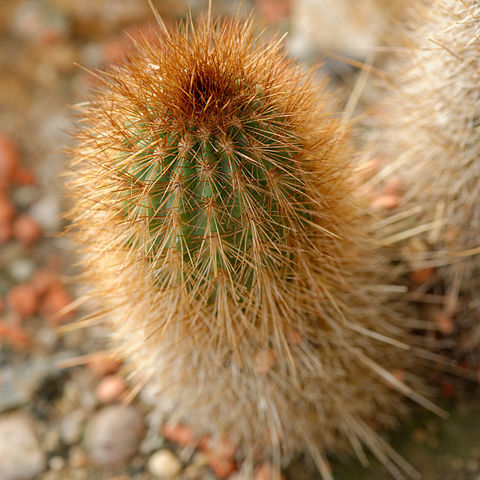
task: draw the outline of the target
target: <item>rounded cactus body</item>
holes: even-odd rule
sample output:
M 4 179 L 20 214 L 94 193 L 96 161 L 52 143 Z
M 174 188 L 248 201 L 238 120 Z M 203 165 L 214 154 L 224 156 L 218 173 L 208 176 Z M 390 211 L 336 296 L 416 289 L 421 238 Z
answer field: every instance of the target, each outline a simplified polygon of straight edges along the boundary
M 252 24 L 234 20 L 222 22 L 201 21 L 195 28 L 183 24 L 151 41 L 140 41 L 135 54 L 103 75 L 102 82 L 90 102 L 82 105 L 71 190 L 76 205 L 70 214 L 81 249 L 85 278 L 111 329 L 112 346 L 129 363 L 135 381 L 157 392 L 157 409 L 168 414 L 171 422 L 187 422 L 196 432 L 225 435 L 238 445 L 247 465 L 269 456 L 277 463 L 306 450 L 312 454 L 324 478 L 331 478 L 325 455 L 351 446 L 363 460 L 362 443 L 372 450 L 394 473 L 405 466 L 377 434 L 377 429 L 393 425 L 398 414 L 405 412 L 404 395 L 430 405 L 395 375 L 400 371 L 414 370 L 416 364 L 404 318 L 390 307 L 391 289 L 384 285 L 384 268 L 375 255 L 375 246 L 367 233 L 371 223 L 354 191 L 352 158 L 345 132 L 328 91 L 282 52 L 279 42 L 269 44 L 253 33 Z
M 407 41 L 392 77 L 393 90 L 386 101 L 381 136 L 377 139 L 389 161 L 387 168 L 390 176 L 401 180 L 405 191 L 399 208 L 395 212 L 415 212 L 400 226 L 412 234 L 399 236 L 408 237 L 411 245 L 403 249 L 403 255 L 414 269 L 436 268 L 436 275 L 429 281 L 435 294 L 444 294 L 443 315 L 456 319 L 456 330 L 459 334 L 457 355 L 475 351 L 480 360 L 480 298 L 478 294 L 478 277 L 480 273 L 480 204 L 478 197 L 480 186 L 480 63 L 479 59 L 480 39 L 480 6 L 476 0 L 431 0 L 421 3 L 411 23 L 411 30 L 405 34 Z M 452 326 L 439 324 L 441 329 L 451 333 Z

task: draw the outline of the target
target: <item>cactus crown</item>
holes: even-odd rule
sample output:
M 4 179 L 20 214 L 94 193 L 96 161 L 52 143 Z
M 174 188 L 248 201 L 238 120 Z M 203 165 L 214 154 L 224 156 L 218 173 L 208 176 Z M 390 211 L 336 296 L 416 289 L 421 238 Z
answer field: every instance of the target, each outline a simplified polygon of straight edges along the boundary
M 111 95 L 98 98 L 99 103 L 91 112 L 104 125 L 108 111 L 108 136 L 93 139 L 97 147 L 114 151 L 105 164 L 115 183 L 112 199 L 116 202 L 128 231 L 128 244 L 142 250 L 154 266 L 152 272 L 158 285 L 165 290 L 182 287 L 208 303 L 215 299 L 219 288 L 231 298 L 240 298 L 254 285 L 276 276 L 288 281 L 293 269 L 295 243 L 308 243 L 315 200 L 308 192 L 312 167 L 308 163 L 303 135 L 305 115 L 313 102 L 309 75 L 301 72 L 280 51 L 279 43 L 265 47 L 253 34 L 251 23 L 242 24 L 236 20 L 215 24 L 205 21 L 194 28 L 185 23 L 174 32 L 160 37 L 153 42 L 139 41 L 137 53 L 111 74 L 113 79 L 108 85 Z

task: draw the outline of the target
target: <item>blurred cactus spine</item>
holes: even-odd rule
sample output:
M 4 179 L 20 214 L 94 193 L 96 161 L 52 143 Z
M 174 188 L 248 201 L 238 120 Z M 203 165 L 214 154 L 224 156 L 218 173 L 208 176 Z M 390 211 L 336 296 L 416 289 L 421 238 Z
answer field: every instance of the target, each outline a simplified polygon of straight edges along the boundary
M 408 218 L 412 248 L 404 248 L 404 254 L 413 269 L 436 268 L 436 274 L 429 282 L 436 294 L 444 293 L 442 317 L 450 321 L 439 326 L 443 333 L 458 333 L 457 357 L 473 351 L 478 359 L 480 352 L 480 298 L 478 294 L 478 276 L 480 272 L 480 203 L 478 197 L 480 186 L 480 61 L 480 6 L 477 0 L 433 0 L 418 4 L 408 30 L 404 35 L 407 41 L 392 77 L 395 81 L 393 90 L 385 103 L 384 123 L 381 127 L 379 144 L 383 146 L 385 156 L 393 160 L 388 166 L 391 176 L 402 181 L 405 191 L 403 197 L 401 211 L 417 212 Z
M 395 424 L 396 417 L 405 412 L 404 395 L 430 407 L 434 407 L 393 373 L 417 368 L 403 314 L 391 309 L 391 289 L 386 285 L 382 260 L 376 257 L 363 202 L 354 194 L 353 167 L 346 131 L 329 92 L 282 51 L 280 41 L 269 43 L 254 34 L 252 23 L 235 20 L 220 22 L 202 20 L 195 26 L 183 23 L 153 39 L 139 41 L 134 55 L 101 75 L 101 83 L 89 102 L 79 107 L 82 117 L 74 152 L 71 191 L 76 205 L 71 213 L 76 239 L 81 247 L 85 281 L 111 328 L 113 348 L 127 361 L 139 386 L 148 384 L 158 392 L 157 408 L 173 422 L 185 421 L 200 434 L 226 435 L 238 445 L 247 466 L 266 457 L 283 464 L 302 451 L 311 453 L 324 479 L 332 478 L 325 454 L 351 448 L 366 462 L 361 445 L 366 444 L 394 474 L 413 471 L 386 444 L 375 430 Z M 410 385 L 420 386 L 412 372 Z

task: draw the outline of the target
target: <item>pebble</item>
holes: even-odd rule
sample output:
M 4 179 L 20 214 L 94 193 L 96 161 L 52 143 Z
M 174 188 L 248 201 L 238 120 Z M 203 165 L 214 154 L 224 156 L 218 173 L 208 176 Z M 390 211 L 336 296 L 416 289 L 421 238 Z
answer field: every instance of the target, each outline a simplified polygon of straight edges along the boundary
M 27 281 L 34 274 L 35 268 L 35 264 L 30 259 L 26 258 L 18 258 L 13 261 L 9 266 L 9 271 L 12 278 L 17 282 L 22 283 Z
M 38 308 L 38 299 L 36 291 L 32 285 L 27 283 L 25 284 L 18 284 L 11 288 L 7 294 L 6 300 L 11 309 L 19 315 L 23 317 L 29 317 L 35 314 Z
M 14 189 L 12 193 L 12 197 L 16 205 L 22 209 L 28 209 L 38 196 L 38 189 L 32 186 L 21 186 Z
M 255 355 L 255 364 L 254 368 L 257 373 L 265 373 L 269 372 L 275 363 L 275 358 L 274 354 L 272 350 L 262 350 Z
M 432 267 L 425 267 L 412 272 L 411 275 L 411 280 L 416 284 L 420 284 L 424 283 L 432 278 L 436 270 Z
M 12 239 L 13 235 L 13 229 L 11 224 L 6 222 L 0 221 L 0 244 L 5 243 Z
M 45 296 L 42 301 L 40 309 L 42 315 L 49 326 L 55 327 L 72 318 L 73 314 L 73 311 L 62 311 L 70 305 L 73 300 L 65 286 L 59 282 L 53 284 L 47 291 Z
M 19 152 L 16 146 L 9 138 L 4 135 L 0 134 L 0 188 L 9 186 L 11 182 L 16 169 L 17 169 L 20 162 L 20 157 Z
M 132 406 L 113 405 L 105 407 L 96 413 L 89 421 L 86 430 L 86 436 L 85 443 L 88 456 L 93 463 L 103 466 L 110 466 L 123 464 L 135 454 L 144 431 L 142 415 Z
M 69 454 L 68 463 L 71 468 L 76 470 L 81 468 L 85 466 L 88 462 L 88 458 L 86 453 L 81 447 L 75 446 L 70 449 Z
M 117 375 L 110 375 L 105 377 L 101 380 L 97 386 L 95 391 L 97 398 L 100 403 L 110 403 L 115 401 L 119 399 L 121 395 L 126 389 L 127 386 L 125 380 L 121 377 Z
M 8 224 L 12 221 L 15 215 L 15 207 L 10 199 L 4 192 L 0 191 L 0 222 Z M 1 176 L 1 171 L 0 174 Z
M 60 207 L 58 197 L 55 195 L 51 194 L 41 198 L 33 204 L 30 210 L 31 215 L 38 223 L 43 230 L 48 231 L 55 232 L 60 229 Z
M 60 424 L 60 435 L 63 442 L 68 445 L 72 445 L 76 443 L 80 440 L 82 433 L 83 426 L 85 419 L 85 415 L 82 410 L 75 410 L 66 415 L 62 420 Z
M 188 447 L 194 446 L 198 443 L 192 429 L 185 425 L 180 424 L 174 425 L 165 424 L 162 428 L 162 433 L 164 437 L 173 442 L 179 445 Z
M 57 456 L 53 456 L 49 461 L 49 469 L 53 471 L 62 471 L 65 466 L 65 461 L 63 457 Z
M 115 373 L 118 369 L 121 363 L 113 357 L 109 355 L 105 354 L 95 354 L 90 357 L 87 363 L 88 366 L 97 377 L 102 377 L 106 375 Z
M 208 451 L 205 453 L 208 464 L 216 476 L 220 479 L 224 479 L 228 478 L 231 474 L 237 470 L 237 467 L 234 461 L 226 457 L 219 455 L 212 451 Z
M 36 221 L 28 214 L 22 214 L 14 221 L 13 226 L 13 233 L 15 238 L 20 241 L 23 246 L 29 247 L 35 244 L 42 236 L 42 231 L 40 227 Z
M 0 416 L 0 478 L 3 480 L 32 480 L 38 476 L 46 467 L 46 460 L 44 454 L 41 449 L 35 434 L 35 427 L 33 419 L 29 416 L 23 413 L 14 413 Z
M 396 208 L 400 205 L 401 199 L 400 195 L 394 194 L 383 194 L 378 196 L 370 203 L 370 207 L 375 210 L 392 210 Z
M 265 462 L 257 469 L 253 480 L 285 480 L 285 477 L 269 463 Z
M 162 478 L 170 478 L 174 477 L 179 474 L 182 468 L 182 465 L 180 461 L 171 451 L 167 449 L 163 449 L 154 453 L 150 458 L 148 464 L 148 469 L 151 474 L 157 477 Z
M 436 310 L 434 313 L 434 321 L 437 326 L 439 331 L 443 334 L 447 335 L 453 333 L 455 326 L 454 321 L 451 315 L 447 312 L 443 310 Z

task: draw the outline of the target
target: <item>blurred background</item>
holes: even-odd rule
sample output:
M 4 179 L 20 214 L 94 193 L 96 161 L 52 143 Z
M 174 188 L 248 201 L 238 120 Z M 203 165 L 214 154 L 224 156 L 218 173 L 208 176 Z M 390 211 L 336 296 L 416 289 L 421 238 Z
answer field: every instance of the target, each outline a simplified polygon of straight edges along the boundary
M 72 105 L 85 100 L 95 78 L 86 71 L 121 60 L 123 51 L 129 48 L 128 36 L 156 27 L 147 0 L 0 0 L 0 480 L 151 480 L 158 478 L 239 480 L 231 453 L 220 447 L 196 451 L 187 427 L 165 430 L 149 414 L 148 402 L 140 394 L 126 407 L 122 405 L 131 393 L 120 364 L 105 353 L 105 330 L 100 326 L 59 333 L 58 328 L 85 314 L 75 303 L 83 288 L 75 281 L 74 248 L 66 237 L 57 235 L 66 227 L 61 214 L 69 205 L 63 193 L 66 154 L 61 152 L 73 143 L 68 133 L 74 126 Z M 389 59 L 392 33 L 411 8 L 408 0 L 217 0 L 213 1 L 215 14 L 247 16 L 254 7 L 254 20 L 259 29 L 266 28 L 267 35 L 288 32 L 286 44 L 290 54 L 309 64 L 323 62 L 319 70 L 328 73 L 344 107 L 354 91 L 358 110 L 373 109 L 379 93 L 375 75 L 362 78 L 362 61 L 381 69 Z M 445 406 L 453 415 L 447 423 L 421 412 L 411 425 L 392 437 L 395 447 L 429 480 L 480 480 L 480 411 L 478 405 L 478 388 L 457 391 L 455 379 L 441 379 Z M 189 10 L 194 18 L 207 8 L 207 0 L 158 0 L 153 2 L 167 24 L 186 18 Z M 364 470 L 350 458 L 343 464 L 331 461 L 336 480 L 387 479 L 388 475 L 376 463 Z M 298 461 L 284 474 L 288 480 L 310 480 L 318 477 L 308 462 Z M 261 472 L 254 480 L 270 480 L 267 474 Z

